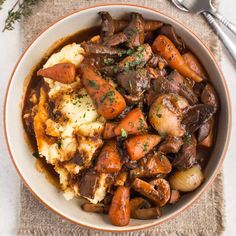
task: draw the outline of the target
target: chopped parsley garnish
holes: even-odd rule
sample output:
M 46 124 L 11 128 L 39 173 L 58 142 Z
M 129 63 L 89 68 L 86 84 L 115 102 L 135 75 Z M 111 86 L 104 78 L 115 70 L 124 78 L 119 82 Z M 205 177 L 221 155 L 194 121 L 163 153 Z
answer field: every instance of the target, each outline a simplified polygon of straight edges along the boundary
M 143 145 L 143 151 L 146 152 L 149 145 L 148 142 L 145 142 Z
M 104 94 L 100 100 L 101 103 L 103 103 L 107 98 L 110 102 L 111 105 L 114 101 L 114 97 L 115 93 L 113 90 L 109 90 L 108 92 Z
M 141 118 L 138 119 L 139 125 L 138 130 L 142 130 L 141 131 L 145 129 L 145 125 L 143 119 Z
M 124 130 L 126 129 L 121 128 L 121 137 L 124 139 L 126 139 L 128 135 L 126 131 Z
M 93 88 L 98 89 L 101 87 L 95 83 L 97 82 L 93 80 L 89 80 L 87 81 L 88 85 L 89 86 Z
M 144 45 L 140 45 L 137 49 L 138 52 L 143 52 L 145 48 Z

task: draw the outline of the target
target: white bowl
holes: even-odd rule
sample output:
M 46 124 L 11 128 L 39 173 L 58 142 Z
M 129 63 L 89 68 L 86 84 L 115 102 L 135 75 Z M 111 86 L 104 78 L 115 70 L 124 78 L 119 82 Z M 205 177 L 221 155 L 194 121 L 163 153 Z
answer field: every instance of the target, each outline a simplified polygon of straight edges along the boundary
M 10 80 L 6 95 L 4 112 L 5 130 L 5 134 L 11 158 L 21 178 L 30 191 L 45 205 L 50 209 L 56 213 L 75 223 L 95 229 L 109 231 L 130 231 L 137 230 L 153 226 L 162 223 L 175 216 L 180 212 L 189 207 L 207 188 L 216 176 L 224 158 L 228 145 L 230 135 L 231 123 L 231 109 L 229 96 L 227 87 L 222 74 L 212 54 L 194 33 L 175 20 L 157 11 L 139 6 L 117 4 L 119 5 L 104 5 L 87 8 L 76 12 L 63 18 L 52 25 L 36 38 L 33 42 L 22 55 L 15 67 Z M 129 12 L 139 12 L 147 19 L 160 20 L 166 23 L 173 25 L 176 31 L 184 40 L 198 57 L 205 67 L 213 84 L 219 94 L 221 107 L 219 117 L 219 126 L 216 143 L 207 167 L 204 171 L 205 175 L 205 182 L 195 191 L 186 195 L 175 205 L 166 208 L 162 217 L 156 220 L 138 220 L 132 219 L 129 225 L 124 227 L 118 227 L 111 225 L 106 215 L 93 214 L 82 211 L 79 206 L 78 199 L 67 201 L 58 190 L 47 181 L 44 176 L 35 169 L 35 160 L 32 156 L 32 151 L 26 141 L 21 118 L 22 106 L 22 99 L 24 95 L 25 79 L 30 71 L 40 60 L 54 42 L 64 37 L 72 34 L 80 30 L 88 28 L 97 24 L 99 19 L 97 12 L 101 11 L 108 11 L 113 17 L 117 18 Z

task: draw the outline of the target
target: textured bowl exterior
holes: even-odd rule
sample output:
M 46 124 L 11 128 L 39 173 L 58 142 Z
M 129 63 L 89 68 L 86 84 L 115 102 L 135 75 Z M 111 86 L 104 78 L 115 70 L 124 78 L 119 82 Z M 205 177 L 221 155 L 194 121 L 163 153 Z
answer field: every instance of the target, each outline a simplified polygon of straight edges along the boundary
M 100 230 L 117 232 L 138 230 L 161 224 L 174 217 L 188 207 L 199 198 L 202 193 L 208 188 L 216 176 L 221 166 L 226 153 L 229 141 L 231 128 L 231 109 L 229 93 L 222 73 L 210 50 L 206 47 L 196 35 L 181 24 L 175 20 L 157 11 L 140 6 L 130 5 L 119 4 L 115 5 L 103 5 L 86 8 L 73 13 L 61 19 L 53 24 L 39 35 L 24 52 L 13 70 L 6 93 L 4 112 L 4 124 L 6 141 L 11 158 L 23 182 L 36 198 L 49 209 L 69 220 L 82 226 Z M 129 225 L 124 227 L 119 227 L 111 225 L 106 216 L 84 212 L 78 207 L 81 200 L 77 199 L 66 201 L 63 196 L 55 187 L 48 183 L 45 177 L 35 169 L 35 160 L 32 156 L 32 151 L 25 140 L 25 134 L 21 120 L 22 104 L 25 88 L 25 79 L 30 71 L 40 60 L 51 46 L 60 39 L 83 29 L 96 25 L 99 19 L 97 13 L 100 11 L 108 11 L 116 18 L 121 17 L 130 12 L 139 12 L 147 19 L 161 20 L 166 23 L 172 24 L 175 28 L 177 33 L 182 37 L 190 48 L 198 57 L 205 66 L 211 80 L 219 95 L 221 107 L 219 114 L 219 125 L 216 143 L 207 167 L 204 171 L 205 177 L 204 183 L 194 192 L 186 195 L 174 206 L 168 207 L 164 210 L 163 215 L 160 219 L 143 221 L 141 220 L 132 219 Z

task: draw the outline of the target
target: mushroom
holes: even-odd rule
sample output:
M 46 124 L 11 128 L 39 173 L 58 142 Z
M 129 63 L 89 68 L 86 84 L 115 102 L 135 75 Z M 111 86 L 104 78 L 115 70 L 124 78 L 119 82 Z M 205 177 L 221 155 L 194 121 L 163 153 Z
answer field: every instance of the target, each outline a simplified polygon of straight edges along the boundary
M 160 145 L 158 150 L 164 153 L 177 153 L 180 149 L 183 143 L 183 139 L 179 137 L 171 137 L 167 136 L 165 139 Z
M 168 159 L 163 153 L 159 152 L 158 152 L 153 155 L 149 155 L 149 156 L 145 158 L 145 157 L 140 160 L 138 168 L 136 168 L 130 171 L 130 175 L 132 176 L 139 177 L 150 177 L 155 176 L 159 174 L 165 174 L 170 173 L 170 172 L 172 168 L 170 163 Z
M 88 212 L 99 213 L 103 213 L 107 212 L 108 209 L 104 206 L 104 204 L 99 203 L 95 204 L 89 203 L 84 203 L 81 207 L 84 211 Z
M 146 182 L 138 178 L 136 178 L 132 184 L 132 186 L 135 190 L 136 191 L 145 196 L 149 199 L 151 200 L 159 206 L 164 206 L 168 201 L 170 197 L 170 187 L 168 182 L 164 179 L 158 179 L 154 180 L 149 183 Z
M 101 27 L 101 33 L 102 37 L 108 37 L 113 35 L 115 31 L 115 28 L 113 20 L 111 16 L 108 12 L 102 11 L 103 12 L 99 12 L 99 14 L 102 20 Z
M 139 219 L 136 213 L 136 210 L 139 209 L 147 209 L 151 207 L 151 205 L 148 201 L 143 198 L 139 197 L 135 198 L 134 198 L 130 200 L 130 204 L 131 218 L 135 218 Z
M 136 218 L 139 219 L 145 220 L 150 219 L 156 219 L 160 217 L 161 216 L 161 212 L 159 208 L 157 207 L 151 207 L 153 208 L 148 208 L 138 209 L 135 211 L 136 215 Z
M 159 204 L 160 206 L 164 206 L 168 201 L 170 197 L 170 188 L 169 184 L 167 180 L 161 178 L 157 178 L 157 179 L 151 181 L 150 183 L 153 187 L 159 194 Z
M 86 54 L 90 55 L 91 54 L 98 54 L 114 56 L 120 55 L 125 53 L 125 50 L 121 49 L 113 48 L 115 47 L 110 47 L 108 46 L 95 43 L 87 42 L 83 42 L 81 45 L 84 49 L 86 53 Z
M 123 31 L 126 36 L 127 36 L 128 40 L 128 46 L 131 48 L 139 46 L 144 43 L 144 29 L 145 23 L 143 18 L 141 14 L 137 13 L 131 13 L 131 21 L 130 21 L 128 26 Z
M 190 134 L 195 132 L 197 130 L 210 119 L 213 115 L 215 111 L 215 110 L 214 106 L 207 104 L 197 104 L 185 110 L 181 124 L 185 127 L 186 133 Z
M 168 135 L 174 137 L 180 137 L 184 135 L 185 131 L 184 127 L 182 127 L 181 122 L 183 114 L 183 109 L 187 107 L 188 103 L 186 99 L 178 95 L 170 93 L 171 94 L 164 94 L 158 97 L 153 103 L 149 111 L 149 119 L 152 126 L 157 130 L 159 134 L 164 135 Z

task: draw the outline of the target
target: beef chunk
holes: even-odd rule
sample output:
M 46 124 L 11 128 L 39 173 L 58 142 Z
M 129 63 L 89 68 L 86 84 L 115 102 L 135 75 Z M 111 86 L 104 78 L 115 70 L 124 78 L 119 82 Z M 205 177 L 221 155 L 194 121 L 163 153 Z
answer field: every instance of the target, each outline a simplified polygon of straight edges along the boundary
M 164 153 L 177 153 L 180 149 L 183 143 L 183 142 L 182 138 L 178 137 L 168 137 L 170 136 L 166 137 L 164 141 L 160 144 L 160 146 L 158 150 Z
M 196 153 L 197 143 L 196 139 L 193 134 L 192 136 L 187 136 L 184 141 L 185 141 L 180 151 L 176 156 L 176 157 L 173 162 L 173 166 L 180 170 L 185 169 L 191 168 L 193 165 L 197 163 L 196 157 Z
M 82 178 L 80 182 L 79 190 L 81 195 L 81 196 L 93 199 L 97 188 L 98 187 L 99 175 L 98 173 L 86 173 Z

